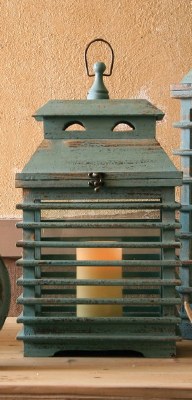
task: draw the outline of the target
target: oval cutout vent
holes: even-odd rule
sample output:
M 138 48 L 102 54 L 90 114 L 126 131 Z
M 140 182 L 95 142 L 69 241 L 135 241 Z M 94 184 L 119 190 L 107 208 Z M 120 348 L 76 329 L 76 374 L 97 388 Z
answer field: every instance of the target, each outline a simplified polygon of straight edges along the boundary
M 70 122 L 65 125 L 63 129 L 65 131 L 85 131 L 85 127 L 84 127 L 83 123 L 82 123 L 78 121 L 72 121 L 74 122 Z
M 115 132 L 127 132 L 132 131 L 136 128 L 129 122 L 125 121 L 121 121 L 121 122 L 116 123 L 113 128 L 112 131 Z

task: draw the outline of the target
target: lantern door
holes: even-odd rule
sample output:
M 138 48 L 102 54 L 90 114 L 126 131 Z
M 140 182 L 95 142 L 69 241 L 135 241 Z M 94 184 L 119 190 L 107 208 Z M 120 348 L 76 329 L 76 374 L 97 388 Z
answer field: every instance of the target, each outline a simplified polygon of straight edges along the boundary
M 82 354 L 92 354 L 96 351 L 108 354 L 117 354 L 124 353 L 150 357 L 167 357 L 174 356 L 176 352 L 176 341 L 180 339 L 177 328 L 179 322 L 178 309 L 180 302 L 174 287 L 180 284 L 178 273 L 179 261 L 177 255 L 179 243 L 175 238 L 175 233 L 180 225 L 175 220 L 175 213 L 179 207 L 175 200 L 173 187 L 157 188 L 113 188 L 105 186 L 98 194 L 88 189 L 65 188 L 24 190 L 24 202 L 17 207 L 23 210 L 23 222 L 18 223 L 18 227 L 23 229 L 23 240 L 17 244 L 23 248 L 23 258 L 17 262 L 23 269 L 23 275 L 17 283 L 23 287 L 23 294 L 17 301 L 23 305 L 23 313 L 17 320 L 25 325 L 18 337 L 24 341 L 24 356 L 51 356 L 61 354 L 69 354 L 73 351 Z

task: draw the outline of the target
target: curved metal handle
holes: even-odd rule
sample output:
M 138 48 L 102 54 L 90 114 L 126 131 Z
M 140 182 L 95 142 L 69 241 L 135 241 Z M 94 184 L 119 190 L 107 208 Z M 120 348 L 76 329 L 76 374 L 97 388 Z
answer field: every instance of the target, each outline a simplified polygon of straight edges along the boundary
M 2 258 L 0 256 L 0 329 L 1 329 L 4 323 L 9 311 L 11 296 L 11 288 L 9 276 L 8 272 L 4 263 L 3 262 Z
M 107 73 L 103 73 L 103 76 L 111 76 L 113 68 L 114 62 L 114 52 L 112 47 L 109 42 L 101 38 L 98 38 L 93 40 L 86 46 L 85 53 L 85 62 L 87 74 L 90 77 L 95 76 L 95 74 L 91 74 L 89 73 L 89 69 L 87 57 L 87 53 L 90 46 L 94 43 L 99 41 L 104 43 L 108 45 L 111 51 L 111 63 L 110 70 L 108 74 Z

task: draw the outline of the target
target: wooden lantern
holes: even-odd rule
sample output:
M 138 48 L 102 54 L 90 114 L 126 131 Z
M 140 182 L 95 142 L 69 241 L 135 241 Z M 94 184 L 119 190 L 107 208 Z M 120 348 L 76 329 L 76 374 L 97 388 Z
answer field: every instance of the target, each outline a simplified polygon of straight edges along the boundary
M 44 123 L 44 140 L 21 173 L 16 175 L 16 186 L 23 188 L 23 203 L 17 207 L 23 210 L 23 221 L 17 224 L 23 231 L 23 240 L 17 244 L 23 247 L 23 258 L 17 262 L 23 269 L 23 275 L 17 283 L 23 286 L 23 294 L 17 301 L 23 305 L 23 313 L 17 320 L 25 326 L 18 336 L 24 343 L 24 356 L 53 356 L 59 352 L 80 351 L 86 353 L 95 352 L 103 354 L 121 351 L 126 352 L 133 351 L 148 357 L 170 357 L 176 355 L 177 327 L 180 320 L 176 308 L 180 301 L 174 288 L 180 284 L 176 269 L 181 265 L 174 252 L 180 245 L 175 238 L 175 230 L 181 226 L 175 219 L 175 211 L 179 209 L 179 204 L 175 202 L 175 187 L 182 184 L 182 174 L 178 172 L 155 138 L 156 121 L 163 119 L 163 113 L 146 100 L 109 100 L 102 79 L 104 69 L 103 62 L 95 65 L 96 82 L 89 93 L 90 100 L 50 101 L 36 112 L 35 119 Z M 124 130 L 117 131 L 117 126 L 124 123 Z
M 183 183 L 181 189 L 181 205 L 180 216 L 181 228 L 179 236 L 181 242 L 180 259 L 182 264 L 180 269 L 181 285 L 178 290 L 181 295 L 182 301 L 181 315 L 182 321 L 180 326 L 182 337 L 186 339 L 192 339 L 192 308 L 191 310 L 192 302 L 192 177 L 191 168 L 192 146 L 191 136 L 192 122 L 192 69 L 182 80 L 179 84 L 171 86 L 171 97 L 181 99 L 181 121 L 174 123 L 174 128 L 180 128 L 181 137 L 180 144 L 180 149 L 175 150 L 173 154 L 181 156 L 181 169 L 183 172 Z

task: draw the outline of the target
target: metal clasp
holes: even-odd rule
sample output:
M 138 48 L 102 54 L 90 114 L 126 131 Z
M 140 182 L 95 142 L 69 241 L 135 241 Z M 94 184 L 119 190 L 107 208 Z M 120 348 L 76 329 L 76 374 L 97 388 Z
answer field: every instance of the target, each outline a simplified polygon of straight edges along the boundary
M 88 185 L 93 188 L 95 192 L 98 192 L 103 185 L 104 184 L 103 175 L 104 174 L 98 173 L 90 173 L 89 172 L 88 177 L 92 179 L 88 181 Z

